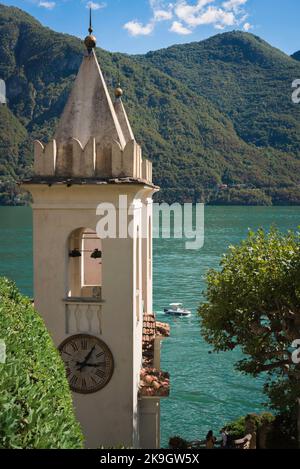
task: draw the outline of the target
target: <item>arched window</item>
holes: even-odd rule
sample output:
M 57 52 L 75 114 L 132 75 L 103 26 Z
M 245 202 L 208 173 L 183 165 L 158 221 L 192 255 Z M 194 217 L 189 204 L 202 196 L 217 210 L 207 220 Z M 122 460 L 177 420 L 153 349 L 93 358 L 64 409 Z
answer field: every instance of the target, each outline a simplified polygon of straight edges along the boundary
M 88 298 L 101 299 L 102 275 L 102 242 L 94 230 L 87 228 L 81 228 L 76 230 L 70 235 L 68 245 L 69 264 L 68 273 L 68 297 L 73 298 Z

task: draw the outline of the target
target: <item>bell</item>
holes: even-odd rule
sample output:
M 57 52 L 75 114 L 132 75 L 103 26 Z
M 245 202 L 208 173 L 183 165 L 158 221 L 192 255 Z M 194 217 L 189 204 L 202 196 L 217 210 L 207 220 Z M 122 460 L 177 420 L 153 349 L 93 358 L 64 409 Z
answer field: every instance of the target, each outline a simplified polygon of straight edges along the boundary
M 73 258 L 77 258 L 81 257 L 81 251 L 80 253 L 79 249 L 75 249 L 73 250 L 69 253 L 69 257 Z
M 94 259 L 101 259 L 102 257 L 102 252 L 100 250 L 96 249 L 95 249 L 91 255 L 91 258 Z

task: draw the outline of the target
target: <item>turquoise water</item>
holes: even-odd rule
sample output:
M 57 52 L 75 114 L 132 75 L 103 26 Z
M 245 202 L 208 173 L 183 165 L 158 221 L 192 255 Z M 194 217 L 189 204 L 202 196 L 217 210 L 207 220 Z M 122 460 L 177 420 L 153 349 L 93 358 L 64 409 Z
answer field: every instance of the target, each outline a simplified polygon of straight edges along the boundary
M 248 228 L 255 229 L 262 226 L 268 229 L 272 225 L 276 225 L 283 231 L 300 226 L 300 207 L 262 207 L 207 207 L 205 214 L 205 246 L 199 251 L 187 251 L 182 240 L 154 240 L 154 307 L 158 314 L 159 319 L 166 321 L 166 317 L 160 311 L 171 302 L 183 302 L 193 313 L 192 317 L 183 319 L 169 319 L 171 326 L 171 337 L 163 342 L 162 353 L 162 368 L 171 374 L 171 394 L 169 398 L 162 400 L 162 446 L 166 445 L 169 437 L 176 434 L 189 439 L 203 437 L 210 428 L 217 432 L 224 423 L 249 412 L 260 412 L 265 399 L 261 392 L 263 381 L 240 375 L 233 368 L 234 362 L 241 357 L 238 351 L 216 355 L 208 353 L 210 348 L 201 337 L 199 322 L 196 315 L 197 307 L 203 298 L 202 293 L 205 286 L 203 276 L 209 268 L 218 266 L 220 257 L 230 244 L 236 243 L 247 235 Z M 8 208 L 0 207 L 0 274 L 14 279 L 23 293 L 32 297 L 32 227 L 31 208 Z

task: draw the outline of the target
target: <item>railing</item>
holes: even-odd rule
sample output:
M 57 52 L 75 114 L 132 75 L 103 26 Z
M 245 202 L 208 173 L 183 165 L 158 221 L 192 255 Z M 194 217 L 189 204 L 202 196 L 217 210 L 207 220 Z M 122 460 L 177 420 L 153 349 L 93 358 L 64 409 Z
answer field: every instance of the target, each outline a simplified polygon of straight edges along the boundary
M 89 298 L 68 298 L 64 300 L 65 304 L 65 310 L 66 332 L 68 334 L 89 333 L 91 334 L 102 335 L 102 310 L 103 302 L 97 299 Z

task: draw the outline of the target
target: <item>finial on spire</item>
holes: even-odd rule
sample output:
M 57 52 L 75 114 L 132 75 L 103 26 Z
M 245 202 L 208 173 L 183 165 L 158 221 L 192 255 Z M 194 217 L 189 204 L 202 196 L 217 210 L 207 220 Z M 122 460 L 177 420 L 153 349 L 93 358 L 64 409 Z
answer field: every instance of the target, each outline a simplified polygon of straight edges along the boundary
M 118 69 L 118 83 L 115 89 L 115 96 L 118 100 L 119 99 L 123 96 L 123 91 L 121 87 L 120 76 L 120 72 Z
M 122 97 L 123 95 L 123 91 L 121 87 L 121 85 L 119 82 L 117 86 L 115 89 L 115 96 L 117 99 Z
M 93 31 L 92 24 L 92 9 L 90 6 L 90 19 L 89 28 L 88 30 L 90 34 L 91 35 Z
M 93 35 L 92 34 L 93 30 L 92 25 L 92 9 L 90 6 L 90 14 L 89 27 L 88 32 L 89 30 L 89 35 L 85 38 L 84 42 L 87 48 L 89 55 L 92 51 L 92 48 L 93 50 L 96 46 L 96 37 Z

